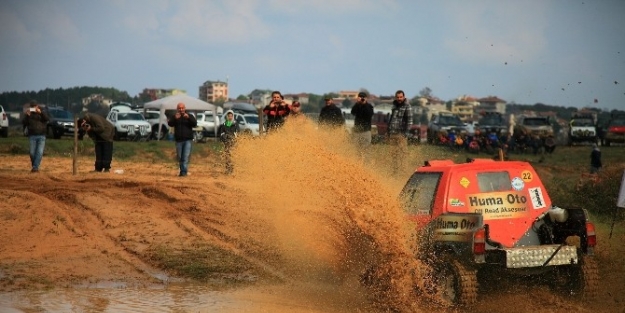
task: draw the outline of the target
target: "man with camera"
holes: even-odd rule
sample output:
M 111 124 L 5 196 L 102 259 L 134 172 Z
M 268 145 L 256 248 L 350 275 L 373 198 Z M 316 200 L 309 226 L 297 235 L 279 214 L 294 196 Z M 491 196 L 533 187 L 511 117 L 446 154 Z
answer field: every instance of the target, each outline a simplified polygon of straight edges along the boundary
M 168 120 L 168 125 L 174 128 L 174 137 L 176 144 L 177 157 L 179 162 L 179 170 L 180 168 L 179 176 L 182 177 L 187 176 L 188 172 L 188 164 L 192 148 L 193 134 L 193 128 L 197 126 L 197 121 L 195 116 L 186 112 L 186 105 L 183 103 L 177 103 L 177 113 Z
M 371 144 L 372 137 L 371 130 L 372 119 L 374 112 L 373 106 L 367 101 L 367 94 L 364 92 L 359 92 L 357 100 L 351 109 L 351 113 L 354 117 L 354 125 L 352 134 L 359 150 L 363 153 L 366 151 Z
M 29 110 L 26 111 L 22 122 L 28 133 L 30 148 L 31 172 L 34 173 L 39 172 L 39 167 L 43 156 L 45 145 L 47 126 L 49 119 L 46 113 L 42 111 L 37 102 L 33 100 L 34 101 L 30 101 Z
M 95 157 L 94 172 L 110 172 L 113 153 L 113 143 L 115 132 L 115 127 L 110 122 L 100 115 L 93 113 L 86 113 L 83 118 L 77 119 L 77 125 L 94 141 Z
M 266 116 L 267 120 L 267 132 L 272 131 L 277 129 L 281 127 L 284 123 L 286 118 L 290 113 L 290 109 L 288 105 L 284 102 L 284 98 L 279 91 L 273 91 L 271 95 L 272 99 L 270 103 L 264 107 L 263 112 Z

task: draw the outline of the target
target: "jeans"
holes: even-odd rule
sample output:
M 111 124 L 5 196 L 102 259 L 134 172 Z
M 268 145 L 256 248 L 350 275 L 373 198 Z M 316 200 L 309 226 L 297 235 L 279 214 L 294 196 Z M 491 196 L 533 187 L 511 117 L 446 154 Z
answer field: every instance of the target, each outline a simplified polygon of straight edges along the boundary
M 45 135 L 33 135 L 29 136 L 30 148 L 30 157 L 32 168 L 33 169 L 38 171 L 43 156 L 46 138 Z
M 179 161 L 180 173 L 181 176 L 187 175 L 188 171 L 188 167 L 189 159 L 191 152 L 192 144 L 192 140 L 188 140 L 184 141 L 176 142 L 176 149 L 178 161 Z

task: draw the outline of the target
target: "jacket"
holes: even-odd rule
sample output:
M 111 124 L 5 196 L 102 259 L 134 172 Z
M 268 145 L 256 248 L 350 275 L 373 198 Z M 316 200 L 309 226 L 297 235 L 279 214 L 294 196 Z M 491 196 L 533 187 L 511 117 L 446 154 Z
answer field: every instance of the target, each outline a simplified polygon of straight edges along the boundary
M 84 117 L 85 122 L 91 126 L 90 130 L 87 132 L 89 136 L 93 141 L 98 142 L 104 141 L 109 142 L 113 142 L 115 134 L 115 126 L 103 117 L 97 114 L 91 113 L 86 113 Z
M 25 115 L 21 123 L 27 128 L 29 136 L 42 135 L 46 135 L 47 129 L 47 125 L 49 118 L 46 113 L 42 111 L 41 113 L 30 112 L 30 115 Z
M 187 113 L 189 117 L 187 118 L 181 117 L 177 119 L 173 115 L 168 121 L 168 126 L 173 127 L 174 129 L 174 137 L 176 142 L 180 142 L 189 140 L 193 140 L 193 128 L 197 126 L 197 121 L 195 117 L 191 113 Z
M 233 120 L 230 125 L 227 125 L 228 121 L 227 120 L 219 126 L 218 130 L 218 134 L 220 139 L 224 144 L 229 145 L 233 144 L 236 137 L 239 131 L 239 126 L 237 122 Z
M 399 134 L 408 136 L 410 129 L 412 125 L 412 108 L 408 101 L 406 100 L 401 103 L 393 100 L 393 106 L 389 122 L 388 133 L 389 135 L 394 134 Z
M 353 106 L 351 110 L 351 114 L 355 117 L 354 122 L 354 127 L 353 132 L 365 132 L 371 130 L 371 123 L 374 112 L 373 106 L 370 103 L 366 102 L 364 103 L 357 103 Z
M 281 104 L 276 106 L 272 107 L 268 105 L 264 107 L 263 112 L 267 117 L 267 124 L 268 128 L 275 128 L 280 126 L 284 123 L 285 119 L 290 113 L 290 108 L 286 105 Z
M 337 107 L 333 104 L 327 105 L 322 108 L 319 115 L 319 124 L 322 125 L 336 126 L 340 126 L 345 124 L 345 120 L 342 113 L 341 109 Z

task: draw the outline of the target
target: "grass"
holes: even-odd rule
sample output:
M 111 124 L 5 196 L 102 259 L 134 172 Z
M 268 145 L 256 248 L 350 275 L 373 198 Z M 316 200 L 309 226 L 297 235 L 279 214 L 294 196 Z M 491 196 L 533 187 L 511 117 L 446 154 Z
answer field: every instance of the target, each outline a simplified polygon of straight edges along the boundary
M 114 159 L 125 160 L 148 160 L 152 161 L 171 160 L 173 155 L 175 155 L 175 143 L 170 141 L 126 142 L 128 141 L 114 141 L 113 155 Z M 47 156 L 72 157 L 74 149 L 74 143 L 73 138 L 65 137 L 59 139 L 46 139 L 44 154 Z M 29 155 L 29 142 L 27 137 L 17 136 L 0 139 L 0 154 Z M 195 143 L 192 151 L 192 155 L 197 155 L 202 157 L 206 157 L 222 149 L 222 144 L 216 141 L 208 141 L 204 143 Z M 81 156 L 92 156 L 94 153 L 94 142 L 90 139 L 86 138 L 77 142 L 77 154 Z

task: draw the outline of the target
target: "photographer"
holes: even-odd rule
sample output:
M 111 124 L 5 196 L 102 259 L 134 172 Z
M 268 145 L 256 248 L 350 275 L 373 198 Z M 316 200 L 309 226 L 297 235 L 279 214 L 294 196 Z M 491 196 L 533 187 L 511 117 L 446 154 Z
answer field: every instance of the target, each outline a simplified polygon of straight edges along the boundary
M 29 140 L 30 148 L 31 171 L 33 173 L 37 173 L 43 156 L 45 145 L 47 127 L 46 127 L 49 117 L 41 109 L 37 103 L 34 100 L 30 102 L 30 106 L 28 111 L 26 111 L 22 123 L 27 128 Z
M 219 126 L 218 133 L 220 139 L 224 145 L 224 153 L 226 164 L 226 173 L 231 175 L 233 168 L 231 157 L 231 150 L 235 143 L 236 138 L 238 135 L 239 129 L 239 125 L 234 119 L 234 113 L 231 109 L 226 112 L 226 120 Z
M 272 91 L 272 99 L 270 103 L 263 109 L 263 113 L 267 116 L 267 130 L 269 131 L 277 129 L 283 125 L 286 117 L 290 114 L 290 109 L 288 105 L 283 102 L 284 98 L 279 91 Z
M 114 126 L 103 117 L 99 115 L 91 113 L 86 113 L 83 118 L 77 119 L 77 125 L 88 134 L 89 137 L 94 141 L 95 149 L 95 170 L 92 172 L 110 172 L 113 153 L 113 140 L 115 132 Z
M 188 175 L 188 164 L 192 148 L 193 134 L 193 128 L 197 126 L 197 121 L 195 116 L 186 112 L 186 105 L 183 103 L 177 103 L 177 113 L 168 120 L 168 126 L 173 127 L 174 129 L 174 136 L 176 143 L 177 159 L 178 157 L 180 171 L 178 176 L 183 177 Z
M 371 124 L 374 111 L 373 107 L 367 100 L 367 94 L 361 91 L 358 95 L 357 102 L 353 106 L 350 113 L 355 117 L 354 121 L 353 136 L 356 143 L 360 151 L 364 152 L 371 144 L 372 137 L 371 132 Z

